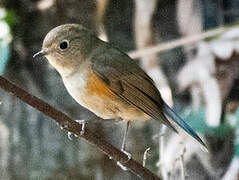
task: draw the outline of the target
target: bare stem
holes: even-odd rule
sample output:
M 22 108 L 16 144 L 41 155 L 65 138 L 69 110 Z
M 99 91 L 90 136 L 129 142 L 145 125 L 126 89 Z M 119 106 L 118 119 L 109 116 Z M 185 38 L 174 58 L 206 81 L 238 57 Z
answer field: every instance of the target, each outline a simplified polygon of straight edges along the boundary
M 148 153 L 150 151 L 150 147 L 146 149 L 144 153 L 143 160 L 143 167 L 145 167 Z
M 184 146 L 181 153 L 180 152 L 180 157 L 179 157 L 181 169 L 182 180 L 185 180 L 186 178 L 185 170 L 184 155 L 186 151 L 186 150 L 185 146 Z
M 68 116 L 62 112 L 56 109 L 47 103 L 36 97 L 30 94 L 21 88 L 18 87 L 10 82 L 6 79 L 0 76 L 0 88 L 1 88 L 10 93 L 14 96 L 18 98 L 41 112 L 55 120 L 64 129 L 82 137 L 90 143 L 96 146 L 108 156 L 114 160 L 119 162 L 122 164 L 133 173 L 139 177 L 146 180 L 159 180 L 161 179 L 144 167 L 139 163 L 133 159 L 128 160 L 128 156 L 104 140 L 98 135 L 94 134 L 86 127 L 83 135 L 80 134 L 82 127 L 82 125 L 73 120 Z
M 230 30 L 236 27 L 238 27 L 238 25 L 234 25 L 236 26 L 226 27 L 226 26 L 218 28 L 204 32 L 203 33 L 189 36 L 183 37 L 179 39 L 174 40 L 167 42 L 161 43 L 157 45 L 141 49 L 133 51 L 128 52 L 128 55 L 132 58 L 134 59 L 143 57 L 148 56 L 155 53 L 159 53 L 159 52 L 168 50 L 182 46 L 200 41 L 205 39 L 214 37 L 220 35 L 228 30 Z

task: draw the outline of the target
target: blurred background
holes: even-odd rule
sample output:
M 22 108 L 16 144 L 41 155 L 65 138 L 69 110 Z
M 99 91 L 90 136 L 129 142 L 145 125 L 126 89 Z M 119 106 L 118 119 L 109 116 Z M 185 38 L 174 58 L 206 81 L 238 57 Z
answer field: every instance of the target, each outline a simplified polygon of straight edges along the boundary
M 0 74 L 32 94 L 39 97 L 74 119 L 81 119 L 92 120 L 86 125 L 119 149 L 121 145 L 125 124 L 120 122 L 106 121 L 101 121 L 93 114 L 76 103 L 67 92 L 58 73 L 49 65 L 45 59 L 32 59 L 33 54 L 40 50 L 42 42 L 47 32 L 59 24 L 74 23 L 82 24 L 99 35 L 99 37 L 110 42 L 115 46 L 126 52 L 137 61 L 155 81 L 165 101 L 169 104 L 204 138 L 208 145 L 210 153 L 206 153 L 202 148 L 189 137 L 184 134 L 179 136 L 172 133 L 153 120 L 142 123 L 135 123 L 130 126 L 127 148 L 134 158 L 142 162 L 145 149 L 150 148 L 145 166 L 164 179 L 213 180 L 217 179 L 230 180 L 239 180 L 239 112 L 238 108 L 239 88 L 239 24 L 239 0 L 73 0 L 69 1 L 59 0 L 0 0 Z M 116 164 L 95 147 L 76 137 L 68 138 L 67 133 L 59 128 L 55 121 L 49 118 L 0 89 L 0 180 L 73 180 L 77 179 L 114 180 L 140 179 L 128 172 L 122 171 Z M 145 55 L 140 51 L 152 47 L 157 47 L 149 49 Z

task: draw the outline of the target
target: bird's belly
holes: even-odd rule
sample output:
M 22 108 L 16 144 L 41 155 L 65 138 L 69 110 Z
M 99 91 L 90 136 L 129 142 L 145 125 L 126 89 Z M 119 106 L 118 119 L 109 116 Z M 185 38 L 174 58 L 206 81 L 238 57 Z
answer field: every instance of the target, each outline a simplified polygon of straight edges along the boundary
M 131 105 L 127 103 L 122 101 L 120 98 L 116 97 L 117 98 L 106 97 L 98 94 L 90 95 L 86 91 L 86 94 L 81 96 L 76 99 L 78 103 L 85 107 L 96 114 L 98 116 L 104 119 L 112 119 L 121 118 L 124 120 L 139 120 L 148 119 L 146 114 L 145 114 L 140 110 L 137 109 Z
M 76 77 L 78 83 L 74 83 L 74 77 L 71 77 L 71 80 L 63 79 L 65 85 L 67 89 L 70 94 L 79 104 L 93 112 L 98 116 L 104 119 L 110 119 L 121 118 L 125 120 L 140 120 L 149 119 L 149 117 L 143 112 L 130 104 L 116 95 L 102 82 L 94 75 L 87 75 L 83 76 L 83 74 L 76 75 L 78 76 L 72 75 Z

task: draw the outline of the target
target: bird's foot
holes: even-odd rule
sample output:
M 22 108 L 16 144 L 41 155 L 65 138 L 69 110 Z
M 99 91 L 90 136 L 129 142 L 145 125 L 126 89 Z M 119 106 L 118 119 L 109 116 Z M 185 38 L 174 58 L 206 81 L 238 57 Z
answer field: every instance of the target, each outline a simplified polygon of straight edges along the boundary
M 81 131 L 80 133 L 81 137 L 85 132 L 85 127 L 86 121 L 84 120 L 75 120 L 76 122 L 82 125 Z
M 122 152 L 128 156 L 128 161 L 127 159 L 126 164 L 132 157 L 132 155 L 128 152 L 122 149 L 121 150 Z
M 128 168 L 118 161 L 117 164 L 123 171 L 127 171 L 128 169 Z
M 128 156 L 128 160 L 125 162 L 124 163 L 124 164 L 128 162 L 132 157 L 132 155 L 128 152 L 122 149 L 121 150 L 122 152 Z M 122 170 L 126 171 L 129 169 L 123 165 L 123 164 L 118 161 L 117 164 Z
M 76 122 L 82 125 L 82 127 L 80 133 L 81 137 L 84 133 L 85 131 L 85 120 L 75 120 Z M 67 135 L 69 140 L 73 140 L 72 139 L 73 134 L 76 138 L 77 137 L 79 136 L 75 134 L 69 131 L 68 130 Z
M 68 139 L 71 140 L 72 140 L 72 135 L 74 134 L 68 131 L 67 134 Z

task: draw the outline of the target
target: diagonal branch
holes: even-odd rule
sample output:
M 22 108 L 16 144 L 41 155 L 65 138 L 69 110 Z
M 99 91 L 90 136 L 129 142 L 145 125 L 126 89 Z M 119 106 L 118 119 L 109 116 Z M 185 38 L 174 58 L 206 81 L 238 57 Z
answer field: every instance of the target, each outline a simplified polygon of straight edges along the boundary
M 143 57 L 147 56 L 146 57 L 155 53 L 157 53 L 175 48 L 186 45 L 201 41 L 206 39 L 213 38 L 222 34 L 229 30 L 231 30 L 239 27 L 239 25 L 234 25 L 230 26 L 225 26 L 217 28 L 197 34 L 184 37 L 174 40 L 172 40 L 168 42 L 164 42 L 157 45 L 141 49 L 128 52 L 128 55 L 132 58 L 134 59 Z
M 21 100 L 55 120 L 62 127 L 66 130 L 80 136 L 81 128 L 81 124 L 77 123 L 65 114 L 38 98 L 30 94 L 29 93 L 13 84 L 6 79 L 0 76 L 0 88 L 1 88 L 15 96 Z M 81 137 L 97 147 L 107 155 L 116 161 L 120 162 L 122 164 L 133 173 L 139 177 L 146 180 L 160 180 L 160 178 L 155 175 L 150 171 L 133 159 L 128 160 L 128 156 L 110 144 L 104 140 L 99 136 L 92 133 L 86 126 L 84 134 Z

